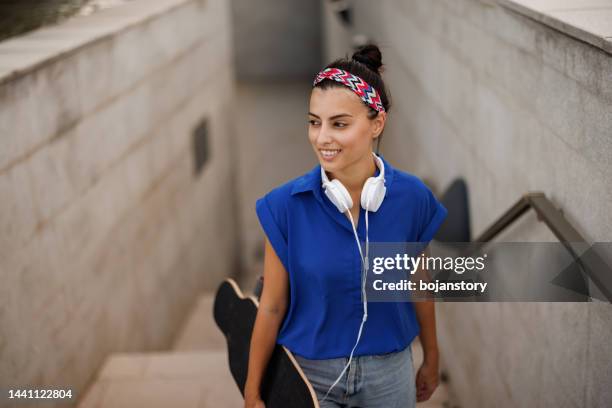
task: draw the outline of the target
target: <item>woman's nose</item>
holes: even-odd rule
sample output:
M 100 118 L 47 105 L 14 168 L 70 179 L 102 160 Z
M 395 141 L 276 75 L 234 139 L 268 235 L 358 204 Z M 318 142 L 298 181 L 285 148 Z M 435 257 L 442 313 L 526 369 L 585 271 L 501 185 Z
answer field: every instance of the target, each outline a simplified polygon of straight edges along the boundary
M 324 125 L 321 125 L 321 127 L 318 133 L 317 138 L 317 142 L 320 144 L 327 144 L 332 142 L 333 138 L 331 134 L 331 129 L 330 129 Z

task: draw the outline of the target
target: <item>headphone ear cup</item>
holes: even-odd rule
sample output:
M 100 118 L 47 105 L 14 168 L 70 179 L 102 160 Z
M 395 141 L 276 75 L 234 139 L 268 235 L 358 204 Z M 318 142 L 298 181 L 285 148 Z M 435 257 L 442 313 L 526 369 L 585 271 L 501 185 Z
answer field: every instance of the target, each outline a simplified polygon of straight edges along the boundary
M 330 181 L 323 184 L 325 190 L 325 194 L 341 213 L 343 213 L 352 208 L 353 204 L 352 198 L 351 198 L 349 193 L 339 180 L 335 179 Z
M 361 199 L 361 206 L 368 211 L 372 212 L 376 212 L 378 210 L 382 203 L 386 193 L 386 188 L 384 184 L 384 180 L 380 178 L 370 177 L 366 181 L 362 190 Z

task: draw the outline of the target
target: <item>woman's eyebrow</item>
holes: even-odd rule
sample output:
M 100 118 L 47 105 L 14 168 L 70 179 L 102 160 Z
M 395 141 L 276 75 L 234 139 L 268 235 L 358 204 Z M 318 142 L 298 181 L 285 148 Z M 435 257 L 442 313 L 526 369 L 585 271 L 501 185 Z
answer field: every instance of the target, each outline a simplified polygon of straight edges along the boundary
M 331 120 L 346 116 L 351 117 L 353 116 L 347 113 L 340 113 L 342 114 L 335 115 L 329 118 Z M 321 118 L 317 115 L 310 112 L 308 114 L 315 117 L 320 119 Z

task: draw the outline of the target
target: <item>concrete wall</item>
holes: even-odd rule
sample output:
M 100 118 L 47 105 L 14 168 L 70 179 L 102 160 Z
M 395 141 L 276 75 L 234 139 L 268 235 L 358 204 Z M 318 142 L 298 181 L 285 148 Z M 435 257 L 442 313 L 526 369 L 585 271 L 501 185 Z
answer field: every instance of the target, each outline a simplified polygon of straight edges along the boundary
M 382 153 L 395 164 L 422 177 L 440 192 L 454 177 L 464 176 L 470 188 L 473 232 L 480 233 L 527 190 L 541 190 L 562 209 L 570 222 L 590 241 L 612 240 L 612 55 L 498 5 L 495 1 L 461 0 L 389 0 L 378 2 L 354 1 L 356 23 L 352 33 L 364 33 L 380 43 L 387 68 L 386 77 L 394 105 L 382 144 Z M 612 405 L 612 307 L 608 304 L 450 304 L 438 304 L 439 338 L 445 366 L 458 402 L 464 407 L 600 407 Z M 531 214 L 502 236 L 501 240 L 551 240 L 555 239 Z
M 323 65 L 326 65 L 338 58 L 343 57 L 347 54 L 352 56 L 352 51 L 351 46 L 352 42 L 353 30 L 342 22 L 330 1 L 325 0 L 321 1 L 323 26 L 322 29 L 323 43 L 322 47 L 323 51 Z
M 240 114 L 236 129 L 236 133 L 239 140 L 237 147 L 237 199 L 240 206 L 242 256 L 244 269 L 242 288 L 248 291 L 253 290 L 256 279 L 263 274 L 263 253 L 265 236 L 256 215 L 255 201 L 277 186 L 310 170 L 318 162 L 308 140 L 307 116 L 311 85 L 306 81 L 292 83 L 277 83 L 273 82 L 252 84 L 242 83 L 238 85 L 236 109 Z
M 281 0 L 268 1 L 264 3 L 247 0 L 231 0 L 232 8 L 236 69 L 238 80 L 268 80 L 275 81 L 291 79 L 306 79 L 312 77 L 321 66 L 321 13 L 318 1 Z
M 60 386 L 80 393 L 110 351 L 162 349 L 168 347 L 200 290 L 215 289 L 221 278 L 233 272 L 235 235 L 232 182 L 232 136 L 229 114 L 234 93 L 229 4 L 222 0 L 136 0 L 120 7 L 44 29 L 0 44 L 0 270 L 0 386 Z M 198 176 L 194 171 L 191 132 L 203 118 L 208 118 L 210 159 Z

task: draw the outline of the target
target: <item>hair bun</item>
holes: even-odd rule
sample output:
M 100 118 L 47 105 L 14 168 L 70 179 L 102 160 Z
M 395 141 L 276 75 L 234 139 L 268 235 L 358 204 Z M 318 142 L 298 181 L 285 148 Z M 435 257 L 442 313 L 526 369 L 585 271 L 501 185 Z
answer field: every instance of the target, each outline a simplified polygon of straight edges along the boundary
M 381 53 L 379 49 L 376 45 L 372 44 L 368 44 L 362 46 L 358 48 L 352 56 L 352 59 L 361 63 L 367 66 L 371 70 L 380 75 L 380 69 L 382 66 L 382 57 Z

